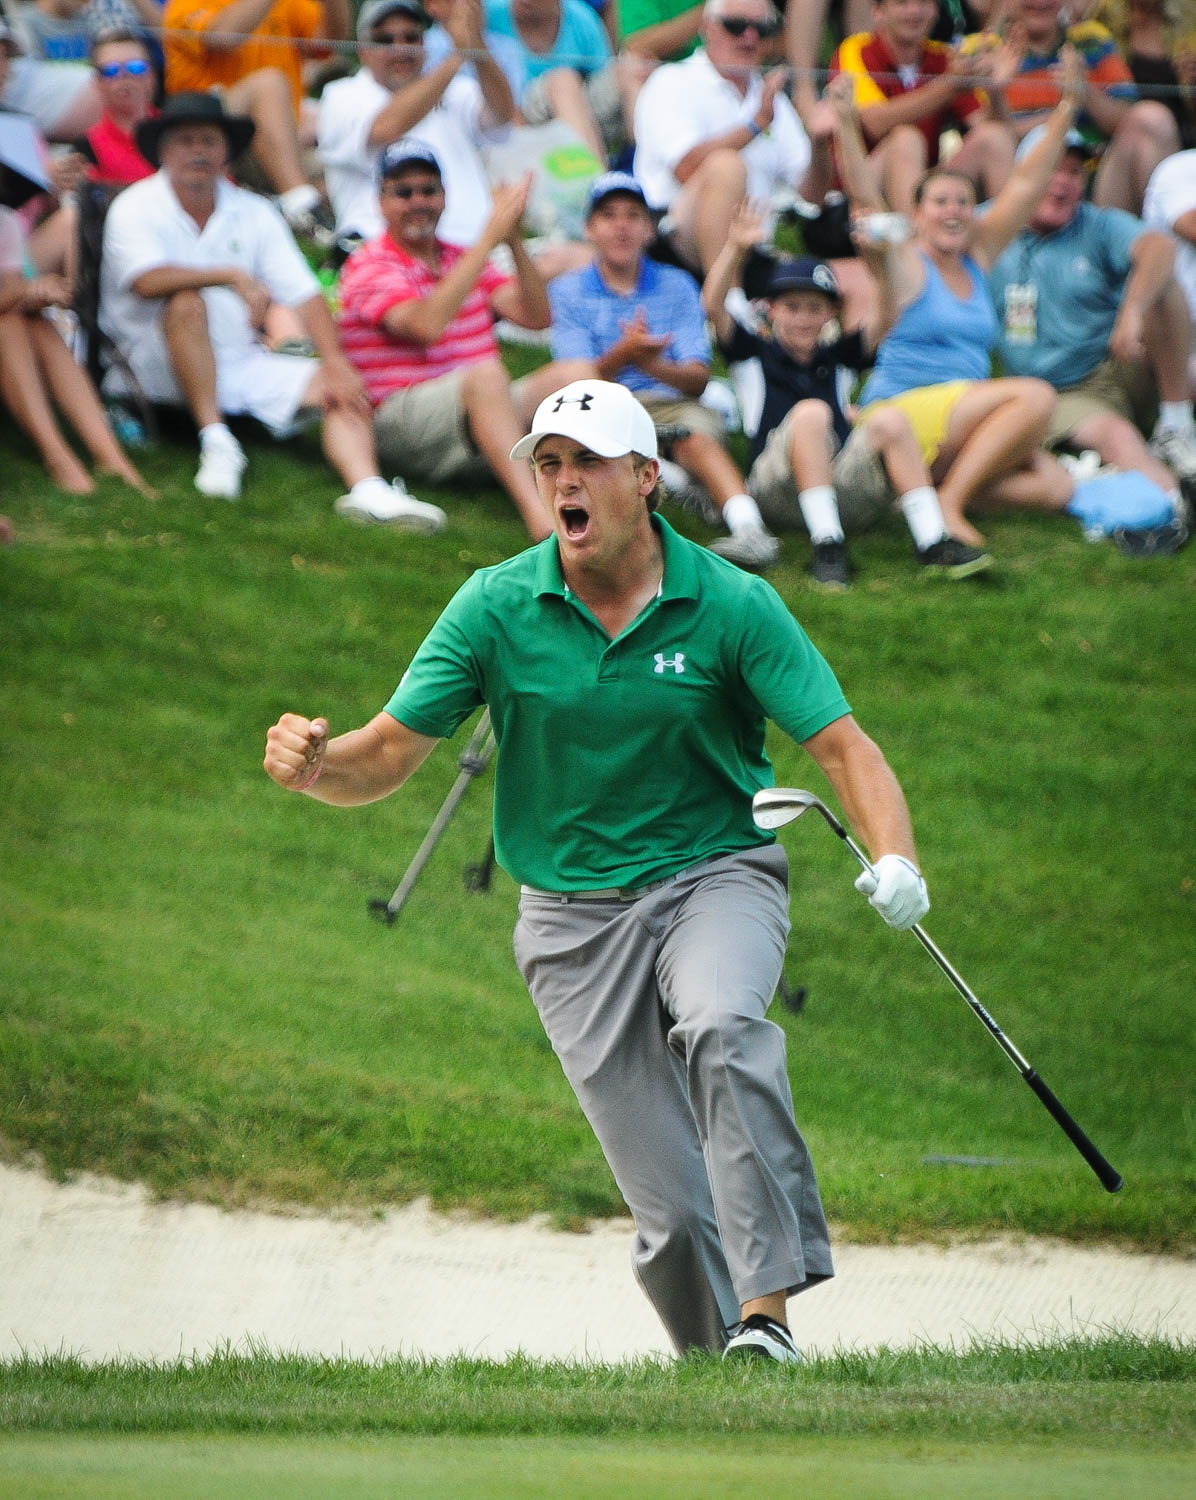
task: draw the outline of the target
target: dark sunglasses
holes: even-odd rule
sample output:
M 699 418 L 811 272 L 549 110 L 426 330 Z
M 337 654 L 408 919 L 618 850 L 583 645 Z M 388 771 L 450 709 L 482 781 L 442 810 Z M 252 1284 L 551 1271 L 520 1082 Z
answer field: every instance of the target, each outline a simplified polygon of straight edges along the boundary
M 772 22 L 737 17 L 725 18 L 719 17 L 719 24 L 731 36 L 737 38 L 744 36 L 749 29 L 754 30 L 761 40 L 766 40 L 777 34 L 778 26 Z
M 419 184 L 407 184 L 396 186 L 387 183 L 383 190 L 389 195 L 405 201 L 415 196 L 431 199 L 443 192 L 443 186 L 439 183 L 423 183 Z
M 96 71 L 100 77 L 106 80 L 112 80 L 124 74 L 133 77 L 141 77 L 150 72 L 150 64 L 141 58 L 127 61 L 97 65 Z
M 423 44 L 424 34 L 422 30 L 413 31 L 373 34 L 371 39 L 374 44 L 380 46 L 415 46 Z

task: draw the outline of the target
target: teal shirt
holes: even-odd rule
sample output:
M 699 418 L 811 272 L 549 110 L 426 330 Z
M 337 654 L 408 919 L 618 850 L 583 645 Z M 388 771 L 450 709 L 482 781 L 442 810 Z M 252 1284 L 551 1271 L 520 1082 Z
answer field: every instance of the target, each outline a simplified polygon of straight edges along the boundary
M 664 571 L 661 593 L 615 641 L 563 582 L 555 536 L 498 566 L 478 571 L 455 595 L 417 652 L 386 710 L 399 721 L 424 736 L 447 737 L 481 704 L 488 704 L 497 741 L 494 825 L 497 860 L 517 881 L 556 891 L 638 886 L 659 880 L 702 860 L 774 841 L 751 820 L 751 795 L 775 780 L 765 752 L 766 721 L 770 718 L 798 742 L 851 711 L 830 668 L 770 585 L 676 534 L 662 518 L 653 517 L 663 543 Z

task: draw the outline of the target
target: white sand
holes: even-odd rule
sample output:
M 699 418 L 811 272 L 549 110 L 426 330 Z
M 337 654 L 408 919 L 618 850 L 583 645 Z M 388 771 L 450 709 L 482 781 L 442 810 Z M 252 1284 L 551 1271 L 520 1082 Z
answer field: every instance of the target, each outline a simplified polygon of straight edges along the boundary
M 62 1350 L 92 1361 L 118 1355 L 166 1359 L 254 1342 L 273 1351 L 367 1357 L 401 1354 L 503 1356 L 520 1349 L 534 1356 L 612 1361 L 669 1352 L 661 1330 L 629 1270 L 630 1222 L 603 1223 L 586 1234 L 559 1234 L 536 1222 L 510 1225 L 439 1216 L 420 1203 L 369 1221 L 243 1212 L 151 1201 L 142 1189 L 88 1176 L 62 1187 L 33 1172 L 0 1166 L 0 1357 Z M 1196 1261 L 1063 1246 L 1040 1240 L 1001 1241 L 943 1249 L 840 1246 L 835 1279 L 790 1304 L 795 1335 L 810 1350 L 935 1342 L 961 1346 L 986 1335 L 1032 1340 L 1117 1329 L 1196 1340 Z

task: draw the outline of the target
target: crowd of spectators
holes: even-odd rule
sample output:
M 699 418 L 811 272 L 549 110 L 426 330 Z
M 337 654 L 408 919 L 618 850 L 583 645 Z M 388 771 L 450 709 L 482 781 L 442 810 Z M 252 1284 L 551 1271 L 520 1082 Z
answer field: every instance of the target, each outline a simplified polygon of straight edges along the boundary
M 740 567 L 767 569 L 778 557 L 776 530 L 807 532 L 815 581 L 846 588 L 853 572 L 845 534 L 899 511 L 923 566 L 963 578 L 991 565 L 977 516 L 999 505 L 1062 511 L 1094 469 L 1139 474 L 1170 506 L 1170 546 L 1182 545 L 1196 488 L 1196 0 L 788 0 L 564 0 L 0 0 L 0 397 L 60 488 L 86 494 L 94 480 L 61 429 L 66 420 L 98 469 L 145 488 L 114 427 L 132 399 L 185 409 L 199 434 L 195 488 L 207 497 L 240 498 L 248 460 L 227 418 L 253 418 L 280 440 L 317 423 L 327 461 L 346 486 L 336 513 L 418 532 L 442 529 L 444 510 L 409 488 L 495 484 L 505 489 L 533 540 L 551 530 L 526 466 L 507 457 L 543 396 L 577 378 L 617 379 L 646 402 L 661 433 L 666 491 L 721 533 L 710 545 Z M 545 343 L 553 361 L 512 382 L 499 352 L 501 334 Z M 539 193 L 574 193 L 585 184 L 575 222 L 533 223 Z M 17 120 L 42 142 L 44 172 L 23 166 L 5 133 Z M 89 340 L 118 352 L 95 388 L 83 364 Z M 746 476 L 728 447 L 728 424 L 741 426 L 749 444 Z M 776 248 L 790 232 L 806 240 L 797 258 Z

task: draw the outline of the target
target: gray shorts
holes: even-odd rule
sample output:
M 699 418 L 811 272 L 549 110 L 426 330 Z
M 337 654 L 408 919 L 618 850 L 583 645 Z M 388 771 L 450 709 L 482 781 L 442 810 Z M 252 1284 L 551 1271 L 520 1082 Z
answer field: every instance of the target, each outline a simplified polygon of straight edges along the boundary
M 443 485 L 472 481 L 485 485 L 495 480 L 470 431 L 461 390 L 465 370 L 459 370 L 401 389 L 385 399 L 374 412 L 374 431 L 381 465 L 407 480 Z M 511 389 L 517 400 L 519 382 L 514 382 Z
M 704 861 L 638 896 L 591 901 L 526 891 L 521 896 L 514 953 L 549 1038 L 637 1224 L 632 1266 L 677 1349 L 719 1349 L 743 1302 L 781 1290 L 796 1293 L 834 1274 L 827 1229 L 810 1156 L 794 1121 L 783 1031 L 765 1018 L 781 972 L 789 923 L 786 855 L 778 844 Z
M 831 476 L 843 531 L 850 533 L 866 530 L 891 508 L 898 496 L 875 449 L 871 447 L 863 423 L 854 427 L 840 449 L 834 431 L 830 430 Z M 790 456 L 792 410 L 770 434 L 748 477 L 748 490 L 755 498 L 765 521 L 774 530 L 806 530 Z

